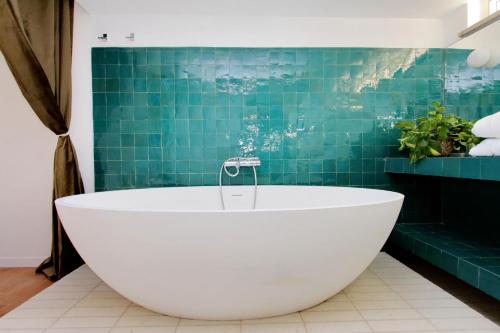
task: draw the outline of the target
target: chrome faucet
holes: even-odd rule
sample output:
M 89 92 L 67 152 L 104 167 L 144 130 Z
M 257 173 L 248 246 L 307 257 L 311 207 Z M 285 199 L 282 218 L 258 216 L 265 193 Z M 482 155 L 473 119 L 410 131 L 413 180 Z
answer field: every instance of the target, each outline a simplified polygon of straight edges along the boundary
M 233 157 L 228 159 L 223 162 L 220 169 L 219 180 L 219 189 L 222 207 L 225 211 L 225 206 L 224 199 L 222 191 L 222 182 L 223 170 L 230 177 L 236 177 L 240 171 L 240 167 L 250 167 L 253 169 L 254 177 L 254 193 L 253 210 L 256 206 L 257 192 L 257 180 L 256 167 L 260 166 L 262 161 L 257 157 Z M 234 167 L 236 170 L 233 174 L 227 169 L 230 167 Z

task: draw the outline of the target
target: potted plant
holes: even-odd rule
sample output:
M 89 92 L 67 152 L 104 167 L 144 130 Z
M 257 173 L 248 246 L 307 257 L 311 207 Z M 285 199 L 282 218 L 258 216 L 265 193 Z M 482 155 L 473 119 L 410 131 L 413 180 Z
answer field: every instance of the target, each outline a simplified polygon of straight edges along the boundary
M 481 140 L 471 132 L 474 123 L 452 114 L 445 114 L 445 108 L 440 102 L 434 102 L 431 109 L 426 117 L 418 118 L 416 121 L 410 120 L 401 121 L 395 125 L 402 130 L 401 134 L 399 151 L 409 151 L 409 158 L 411 163 L 415 163 L 419 160 L 426 157 L 441 156 L 448 156 L 453 153 L 465 153 Z

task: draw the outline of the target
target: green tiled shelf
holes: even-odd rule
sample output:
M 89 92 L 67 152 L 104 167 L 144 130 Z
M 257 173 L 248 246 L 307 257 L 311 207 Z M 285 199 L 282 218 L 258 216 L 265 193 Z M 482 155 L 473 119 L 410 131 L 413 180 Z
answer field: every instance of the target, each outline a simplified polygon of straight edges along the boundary
M 477 233 L 463 232 L 442 224 L 435 224 L 419 223 L 417 224 L 397 224 L 392 233 L 389 241 L 393 244 L 410 252 L 455 276 L 471 285 L 500 300 L 500 241 L 493 236 Z
M 420 161 L 411 165 L 408 158 L 385 158 L 385 172 L 390 173 L 409 174 L 446 177 L 460 178 L 482 180 L 500 181 L 500 157 L 437 157 L 433 158 L 427 158 Z

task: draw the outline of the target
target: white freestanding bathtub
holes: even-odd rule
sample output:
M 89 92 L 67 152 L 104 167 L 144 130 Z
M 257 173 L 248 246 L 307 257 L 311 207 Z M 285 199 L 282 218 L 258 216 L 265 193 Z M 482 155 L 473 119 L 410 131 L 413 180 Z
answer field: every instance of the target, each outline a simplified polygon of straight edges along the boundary
M 228 186 L 223 188 L 227 210 L 222 210 L 218 187 L 194 187 L 127 190 L 79 195 L 57 199 L 56 205 L 64 226 L 75 247 L 92 270 L 104 281 L 121 294 L 136 303 L 160 313 L 184 318 L 229 320 L 274 316 L 305 309 L 323 301 L 340 291 L 362 273 L 376 256 L 391 232 L 400 210 L 404 197 L 400 193 L 369 189 L 334 187 L 278 186 L 259 186 L 256 210 L 252 210 L 253 186 Z

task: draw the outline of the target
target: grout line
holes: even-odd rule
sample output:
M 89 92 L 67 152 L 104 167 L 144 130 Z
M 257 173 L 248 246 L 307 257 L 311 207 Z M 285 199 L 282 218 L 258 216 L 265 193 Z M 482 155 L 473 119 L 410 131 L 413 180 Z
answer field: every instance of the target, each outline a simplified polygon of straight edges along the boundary
M 304 328 L 304 331 L 307 333 L 309 333 L 306 323 L 303 318 L 302 313 L 302 311 L 301 311 L 296 312 L 300 315 L 299 316 L 301 319 L 302 324 Z
M 84 296 L 80 298 L 70 307 L 65 311 L 58 317 L 56 319 L 49 328 L 47 328 L 42 332 L 45 332 L 50 329 L 54 328 L 54 326 L 59 320 L 63 318 L 66 313 L 67 313 L 72 309 L 81 301 L 96 289 L 97 289 L 102 282 L 102 281 L 99 277 L 99 281 L 100 279 L 101 283 L 99 283 L 93 288 L 88 291 Z M 51 286 L 56 286 L 57 281 Z
M 416 319 L 418 320 L 422 320 L 422 319 L 426 322 L 431 325 L 431 327 L 435 328 L 435 330 L 439 331 L 439 329 L 429 320 L 422 315 L 418 309 L 413 306 L 393 288 L 392 287 L 391 285 L 387 283 L 375 273 L 380 279 L 384 285 L 385 284 L 387 286 L 400 297 L 403 302 L 407 304 L 410 308 L 416 311 L 424 318 L 420 319 Z M 387 254 L 392 260 L 398 263 L 408 269 L 417 274 L 419 279 L 428 280 L 424 277 L 409 267 L 405 265 L 393 257 L 388 254 Z M 428 281 L 434 285 L 431 281 Z M 371 326 L 368 321 L 369 326 L 371 327 Z
M 419 309 L 419 308 L 412 306 L 407 300 L 403 298 L 403 301 L 409 305 L 412 309 L 416 311 L 421 315 L 422 315 L 423 319 L 427 322 L 438 331 L 440 331 L 440 329 L 430 321 L 431 318 L 426 318 L 423 314 Z M 437 287 L 447 293 L 453 298 L 451 299 L 457 300 L 461 302 L 465 305 L 466 308 L 474 310 L 464 302 L 463 302 L 457 298 L 453 295 L 442 289 L 442 288 L 431 281 L 427 279 L 423 276 L 416 272 L 414 273 L 416 273 L 423 279 L 429 282 L 433 285 Z M 412 270 L 413 271 L 414 270 L 407 266 L 403 263 L 396 259 L 391 256 L 391 258 L 400 264 Z M 391 289 L 399 295 L 399 293 L 393 289 L 391 285 L 387 284 L 389 287 Z M 442 308 L 447 308 L 452 309 L 455 307 L 439 307 Z M 456 318 L 441 318 L 444 319 L 458 319 Z M 486 317 L 483 316 L 483 320 L 484 319 L 490 320 L 486 318 Z M 383 284 L 384 283 L 386 282 L 382 280 Z M 442 319 L 440 318 L 435 318 L 438 319 Z M 450 330 L 452 329 L 447 329 Z
M 126 312 L 132 307 L 134 303 L 132 302 L 131 302 L 122 313 L 115 321 L 113 325 L 110 329 L 110 331 L 114 328 L 118 326 L 116 326 L 120 320 L 121 319 L 122 319 Z

